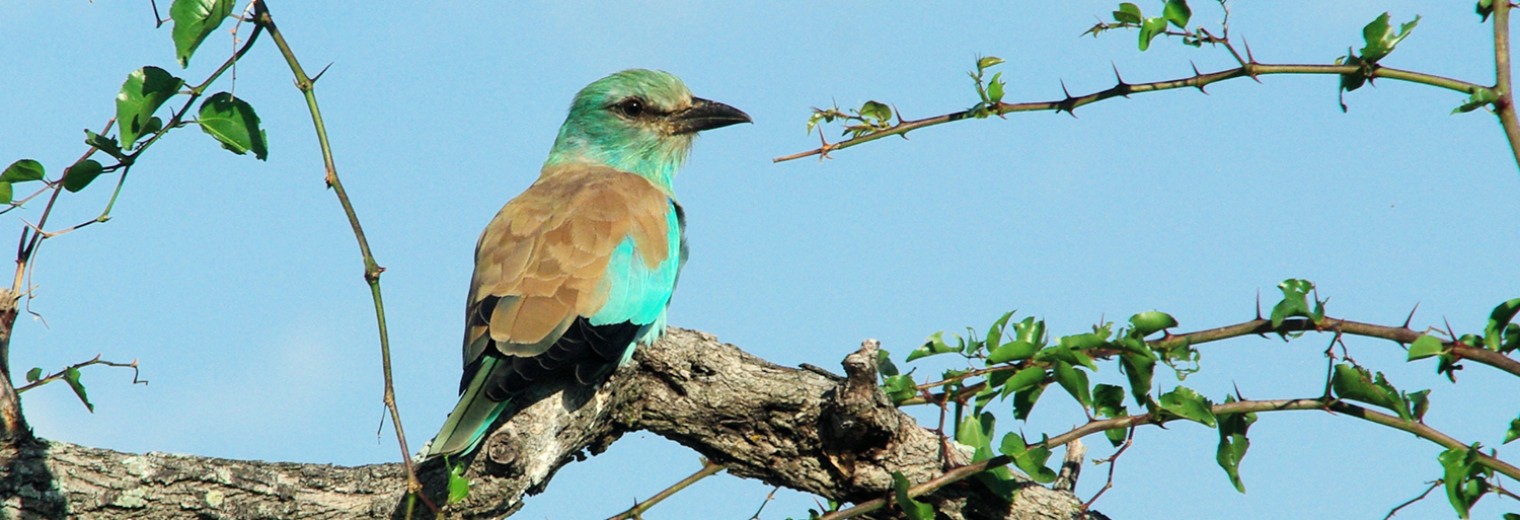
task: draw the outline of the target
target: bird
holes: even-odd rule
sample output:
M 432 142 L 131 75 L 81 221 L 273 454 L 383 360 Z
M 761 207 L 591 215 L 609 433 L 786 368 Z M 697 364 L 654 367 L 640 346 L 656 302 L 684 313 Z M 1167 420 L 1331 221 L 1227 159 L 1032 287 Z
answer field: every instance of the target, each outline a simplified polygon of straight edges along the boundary
M 582 386 L 599 385 L 641 345 L 653 344 L 665 331 L 667 308 L 687 256 L 684 213 L 671 185 L 699 132 L 752 121 L 747 113 L 726 104 L 693 96 L 679 77 L 659 70 L 629 69 L 595 80 L 577 93 L 535 183 L 503 206 L 480 235 L 467 299 L 460 398 L 437 435 L 422 449 L 422 459 L 467 455 L 476 448 L 495 423 L 530 387 L 566 381 Z

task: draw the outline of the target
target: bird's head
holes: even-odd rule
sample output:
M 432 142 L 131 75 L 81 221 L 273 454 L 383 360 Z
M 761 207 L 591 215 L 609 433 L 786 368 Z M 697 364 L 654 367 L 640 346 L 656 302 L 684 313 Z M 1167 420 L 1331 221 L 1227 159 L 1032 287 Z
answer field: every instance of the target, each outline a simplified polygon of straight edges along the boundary
M 577 93 L 545 166 L 581 161 L 605 165 L 644 176 L 669 193 L 671 179 L 687 155 L 697 132 L 752 121 L 743 111 L 725 104 L 694 97 L 679 78 L 663 71 L 633 69 L 615 73 L 592 83 Z

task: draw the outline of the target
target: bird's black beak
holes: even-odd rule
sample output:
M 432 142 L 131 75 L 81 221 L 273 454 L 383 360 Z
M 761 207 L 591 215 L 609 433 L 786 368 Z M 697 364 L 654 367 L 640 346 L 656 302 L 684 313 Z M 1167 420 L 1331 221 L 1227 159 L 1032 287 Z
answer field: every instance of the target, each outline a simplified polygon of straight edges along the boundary
M 728 126 L 740 123 L 747 123 L 752 122 L 751 118 L 743 111 L 726 104 L 699 98 L 693 97 L 691 108 L 672 114 L 672 121 L 674 125 L 674 134 L 686 134 Z

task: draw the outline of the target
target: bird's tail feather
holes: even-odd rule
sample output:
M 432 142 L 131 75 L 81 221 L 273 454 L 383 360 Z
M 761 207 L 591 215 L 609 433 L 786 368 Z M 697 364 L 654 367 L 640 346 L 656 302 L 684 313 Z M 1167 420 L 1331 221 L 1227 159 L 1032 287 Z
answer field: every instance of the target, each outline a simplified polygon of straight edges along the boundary
M 462 455 L 473 451 L 508 405 L 506 401 L 493 401 L 485 396 L 484 385 L 490 380 L 496 365 L 505 361 L 493 356 L 484 356 L 478 369 L 438 433 L 422 450 L 421 459 L 425 460 L 444 455 Z

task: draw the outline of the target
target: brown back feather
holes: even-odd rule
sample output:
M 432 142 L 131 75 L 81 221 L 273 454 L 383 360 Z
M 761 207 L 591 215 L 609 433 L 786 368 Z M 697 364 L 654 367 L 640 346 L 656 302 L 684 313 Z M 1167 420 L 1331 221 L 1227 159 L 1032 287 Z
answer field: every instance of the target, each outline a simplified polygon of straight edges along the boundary
M 642 177 L 601 166 L 570 164 L 545 168 L 538 180 L 523 193 L 505 205 L 484 231 L 477 246 L 475 271 L 468 296 L 464 359 L 466 365 L 484 355 L 493 343 L 498 354 L 525 356 L 543 354 L 577 317 L 592 315 L 605 304 L 610 287 L 603 279 L 611 254 L 624 239 L 632 237 L 636 252 L 651 270 L 668 258 L 669 197 Z

